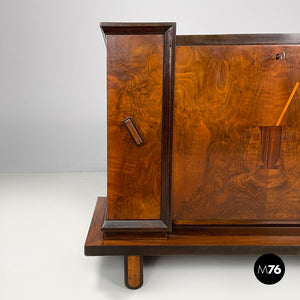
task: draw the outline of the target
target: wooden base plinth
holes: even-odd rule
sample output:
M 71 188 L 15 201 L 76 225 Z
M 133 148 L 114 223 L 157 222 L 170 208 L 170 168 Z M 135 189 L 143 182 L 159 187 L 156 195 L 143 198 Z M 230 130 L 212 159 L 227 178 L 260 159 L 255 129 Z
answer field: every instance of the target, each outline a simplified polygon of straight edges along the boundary
M 143 282 L 142 256 L 153 256 L 179 254 L 261 254 L 270 253 L 290 255 L 300 255 L 300 235 L 275 235 L 277 234 L 267 235 L 263 234 L 257 235 L 251 235 L 223 234 L 218 234 L 217 230 L 214 235 L 203 234 L 197 235 L 197 231 L 191 232 L 181 230 L 175 231 L 166 238 L 158 238 L 122 239 L 109 239 L 105 240 L 101 228 L 106 205 L 106 198 L 98 198 L 85 245 L 85 255 L 90 256 L 95 256 L 116 255 L 125 256 L 125 283 L 128 288 L 135 289 L 141 287 Z

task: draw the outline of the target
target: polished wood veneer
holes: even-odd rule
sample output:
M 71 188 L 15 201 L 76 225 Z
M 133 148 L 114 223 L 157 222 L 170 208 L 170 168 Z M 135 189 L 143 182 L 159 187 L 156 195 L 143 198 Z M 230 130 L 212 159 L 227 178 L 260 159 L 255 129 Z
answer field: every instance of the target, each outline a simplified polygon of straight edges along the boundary
M 138 219 L 160 219 L 161 183 L 161 150 L 162 126 L 161 122 L 162 108 L 163 62 L 163 35 L 107 35 L 107 42 L 107 80 L 108 84 L 107 89 L 107 108 L 108 114 L 107 129 L 107 163 L 108 180 L 107 189 L 108 197 L 107 220 Z M 138 148 L 121 122 L 130 117 L 133 119 L 144 141 Z M 141 172 L 146 168 L 149 172 Z
M 284 34 L 208 35 L 176 36 L 176 23 L 100 23 L 107 48 L 107 67 L 108 195 L 98 199 L 85 245 L 85 254 L 89 256 L 106 255 L 124 255 L 125 286 L 134 290 L 143 285 L 143 255 L 194 254 L 258 254 L 271 253 L 300 255 L 300 94 L 297 90 L 300 78 L 300 34 Z
M 199 45 L 195 46 L 177 46 L 176 51 L 176 59 L 173 146 L 172 193 L 172 220 L 194 219 L 198 223 L 205 220 L 227 220 L 227 223 L 250 220 L 254 223 L 265 221 L 300 221 L 299 197 L 300 193 L 300 179 L 299 175 L 300 157 L 299 147 L 300 143 L 300 92 L 296 94 L 280 126 L 274 126 L 296 82 L 300 77 L 300 46 L 256 45 L 220 46 Z M 276 53 L 286 52 L 286 60 L 276 60 Z

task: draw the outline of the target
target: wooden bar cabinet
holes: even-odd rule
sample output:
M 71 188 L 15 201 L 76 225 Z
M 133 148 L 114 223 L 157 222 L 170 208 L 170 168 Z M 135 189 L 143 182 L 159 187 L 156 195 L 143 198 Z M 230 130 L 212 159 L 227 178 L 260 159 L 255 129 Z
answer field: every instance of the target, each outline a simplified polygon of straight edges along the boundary
M 85 245 L 85 255 L 91 256 L 108 255 L 120 255 L 125 257 L 125 283 L 128 288 L 135 289 L 143 285 L 143 256 L 181 254 L 262 254 L 272 252 L 278 254 L 300 254 L 300 92 L 296 92 L 300 79 L 300 34 L 176 35 L 176 23 L 100 23 L 107 49 L 107 198 L 98 198 Z

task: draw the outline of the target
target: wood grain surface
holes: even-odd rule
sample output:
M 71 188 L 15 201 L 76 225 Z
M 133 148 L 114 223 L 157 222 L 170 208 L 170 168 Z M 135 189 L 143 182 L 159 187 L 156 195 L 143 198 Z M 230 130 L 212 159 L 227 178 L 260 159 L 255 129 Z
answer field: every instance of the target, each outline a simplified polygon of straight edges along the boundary
M 254 45 L 232 46 L 177 46 L 176 53 L 175 93 L 173 145 L 172 196 L 172 214 L 174 222 L 184 224 L 183 220 L 195 221 L 198 225 L 207 220 L 211 223 L 220 221 L 237 223 L 247 220 L 252 223 L 267 221 L 300 221 L 300 93 L 296 93 L 281 123 L 281 139 L 273 139 L 273 154 L 268 153 L 266 137 L 266 132 L 260 129 L 264 126 L 274 126 L 279 117 L 294 86 L 300 77 L 300 46 L 268 45 Z M 276 54 L 286 52 L 286 60 L 276 60 Z M 274 155 L 272 162 L 268 165 L 264 160 Z M 282 143 L 274 148 L 274 141 Z
M 107 135 L 108 151 L 107 155 L 108 183 L 108 195 L 107 220 L 138 219 L 160 219 L 161 209 L 161 166 L 162 110 L 163 76 L 163 34 L 152 34 L 150 35 L 110 35 L 106 36 L 107 46 L 107 96 L 108 130 Z M 145 142 L 137 147 L 122 121 L 129 117 L 131 117 Z

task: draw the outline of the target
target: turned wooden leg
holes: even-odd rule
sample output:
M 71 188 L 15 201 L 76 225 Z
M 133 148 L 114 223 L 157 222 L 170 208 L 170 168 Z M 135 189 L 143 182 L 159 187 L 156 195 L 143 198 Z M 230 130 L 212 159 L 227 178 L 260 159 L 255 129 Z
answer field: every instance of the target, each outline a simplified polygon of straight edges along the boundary
M 140 288 L 143 284 L 143 257 L 141 256 L 125 256 L 124 259 L 125 282 L 125 285 L 130 289 L 136 289 Z

